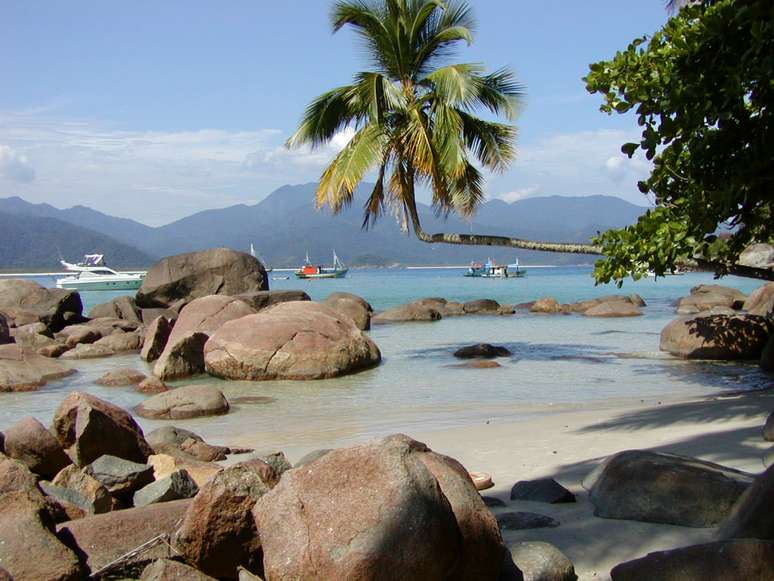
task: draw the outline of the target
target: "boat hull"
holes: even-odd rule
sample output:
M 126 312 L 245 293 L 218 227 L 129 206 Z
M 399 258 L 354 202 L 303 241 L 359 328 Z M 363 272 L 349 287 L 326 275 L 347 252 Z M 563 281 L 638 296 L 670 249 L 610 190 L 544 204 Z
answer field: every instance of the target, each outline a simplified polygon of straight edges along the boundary
M 308 274 L 301 272 L 296 272 L 295 276 L 300 279 L 323 279 L 344 278 L 348 272 L 348 269 L 332 272 L 325 272 L 313 274 Z
M 70 281 L 58 280 L 55 287 L 69 290 L 90 291 L 109 291 L 138 290 L 142 285 L 142 279 L 136 280 L 112 281 L 80 281 L 76 280 Z

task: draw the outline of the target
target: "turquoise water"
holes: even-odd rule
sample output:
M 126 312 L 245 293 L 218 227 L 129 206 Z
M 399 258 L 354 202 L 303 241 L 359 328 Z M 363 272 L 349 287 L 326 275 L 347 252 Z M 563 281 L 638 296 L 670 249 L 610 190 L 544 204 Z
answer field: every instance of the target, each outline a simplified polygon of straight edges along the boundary
M 301 288 L 317 300 L 334 291 L 354 292 L 366 298 L 378 310 L 427 296 L 439 296 L 462 301 L 487 297 L 506 303 L 519 303 L 550 295 L 565 303 L 616 292 L 638 292 L 648 303 L 643 317 L 620 319 L 596 319 L 579 316 L 517 314 L 513 316 L 452 317 L 435 323 L 416 323 L 375 327 L 371 332 L 385 359 L 378 368 L 343 378 L 313 382 L 224 382 L 204 377 L 194 381 L 218 384 L 234 404 L 231 414 L 180 422 L 214 441 L 229 441 L 257 447 L 299 450 L 340 445 L 398 431 L 411 432 L 542 413 L 548 410 L 591 406 L 622 400 L 671 398 L 767 386 L 772 380 L 751 363 L 686 362 L 667 358 L 658 352 L 659 332 L 674 316 L 674 301 L 698 284 L 714 282 L 709 274 L 697 274 L 627 283 L 621 291 L 612 287 L 595 287 L 588 268 L 533 268 L 525 279 L 493 280 L 463 278 L 461 270 L 354 270 L 346 280 L 271 280 L 272 289 Z M 140 358 L 133 355 L 75 363 L 80 373 L 30 394 L 0 394 L 0 429 L 24 415 L 34 415 L 46 423 L 65 394 L 75 389 L 88 391 L 131 409 L 144 398 L 129 388 L 103 388 L 92 382 L 107 370 L 121 365 L 147 370 Z M 500 360 L 503 368 L 482 370 L 457 368 L 452 353 L 459 346 L 478 342 L 502 343 L 512 351 L 514 357 Z M 761 283 L 730 277 L 721 282 L 749 293 Z M 113 293 L 83 293 L 87 308 L 110 298 Z M 239 402 L 239 397 L 257 397 L 264 399 Z M 160 423 L 140 421 L 148 429 Z

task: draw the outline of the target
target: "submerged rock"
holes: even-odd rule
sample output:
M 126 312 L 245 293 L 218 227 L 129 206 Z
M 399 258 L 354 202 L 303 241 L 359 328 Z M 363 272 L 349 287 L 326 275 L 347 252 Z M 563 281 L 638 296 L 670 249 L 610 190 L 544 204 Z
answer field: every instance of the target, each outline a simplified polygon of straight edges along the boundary
M 158 419 L 186 419 L 203 416 L 221 415 L 229 412 L 229 405 L 222 392 L 213 386 L 201 385 L 191 385 L 177 388 L 152 396 L 137 406 L 137 414 L 142 417 Z
M 96 384 L 106 386 L 124 386 L 137 385 L 146 379 L 146 375 L 136 370 L 127 368 L 121 368 L 107 372 L 95 381 Z
M 211 336 L 204 348 L 207 372 L 214 376 L 235 380 L 253 380 L 288 379 L 301 380 L 331 378 L 377 365 L 381 358 L 378 347 L 365 333 L 357 328 L 349 317 L 342 316 L 324 305 L 311 302 L 290 302 L 277 305 L 265 311 L 226 323 Z
M 517 530 L 541 528 L 551 528 L 560 526 L 559 521 L 545 515 L 529 512 L 518 511 L 516 512 L 509 512 L 498 514 L 496 518 L 501 528 L 505 530 Z
M 512 487 L 510 495 L 511 500 L 522 500 L 554 504 L 563 503 L 574 503 L 576 500 L 575 495 L 552 478 L 546 478 L 530 481 L 519 481 Z
M 505 347 L 492 345 L 487 343 L 479 343 L 479 344 L 463 347 L 454 352 L 454 357 L 463 359 L 480 358 L 487 359 L 499 357 L 508 357 L 512 355 L 511 351 Z
M 0 392 L 34 391 L 43 386 L 49 381 L 66 377 L 76 372 L 66 365 L 55 360 L 40 355 L 34 350 L 28 347 L 24 347 L 14 344 L 0 345 Z

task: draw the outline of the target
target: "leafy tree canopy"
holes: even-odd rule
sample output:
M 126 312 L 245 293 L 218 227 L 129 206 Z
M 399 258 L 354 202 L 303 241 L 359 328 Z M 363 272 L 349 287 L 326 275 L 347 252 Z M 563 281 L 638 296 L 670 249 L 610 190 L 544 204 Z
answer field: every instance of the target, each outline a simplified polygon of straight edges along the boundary
M 735 264 L 742 249 L 754 242 L 774 242 L 774 180 L 774 135 L 772 128 L 774 97 L 774 3 L 770 0 L 705 0 L 687 4 L 655 35 L 634 40 L 625 51 L 617 53 L 612 60 L 592 64 L 585 80 L 589 92 L 602 94 L 604 102 L 600 109 L 608 114 L 634 112 L 642 129 L 641 142 L 624 144 L 621 150 L 631 158 L 639 150 L 654 164 L 650 177 L 638 184 L 641 192 L 655 195 L 656 205 L 633 226 L 603 233 L 595 239 L 607 257 L 597 263 L 595 274 L 598 282 L 616 281 L 619 285 L 629 275 L 636 279 L 650 270 L 658 275 L 673 271 L 678 263 L 693 259 L 711 264 L 718 276 L 736 271 Z

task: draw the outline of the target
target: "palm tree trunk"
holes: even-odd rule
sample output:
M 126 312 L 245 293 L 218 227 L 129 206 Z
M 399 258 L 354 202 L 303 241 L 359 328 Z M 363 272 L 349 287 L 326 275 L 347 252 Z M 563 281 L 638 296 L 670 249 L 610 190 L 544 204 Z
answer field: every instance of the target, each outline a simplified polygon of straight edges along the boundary
M 491 246 L 498 246 L 550 252 L 602 255 L 601 247 L 589 244 L 535 241 L 509 237 L 489 235 L 445 233 L 428 234 L 415 225 L 415 233 L 418 239 L 427 243 L 438 243 L 464 245 Z

